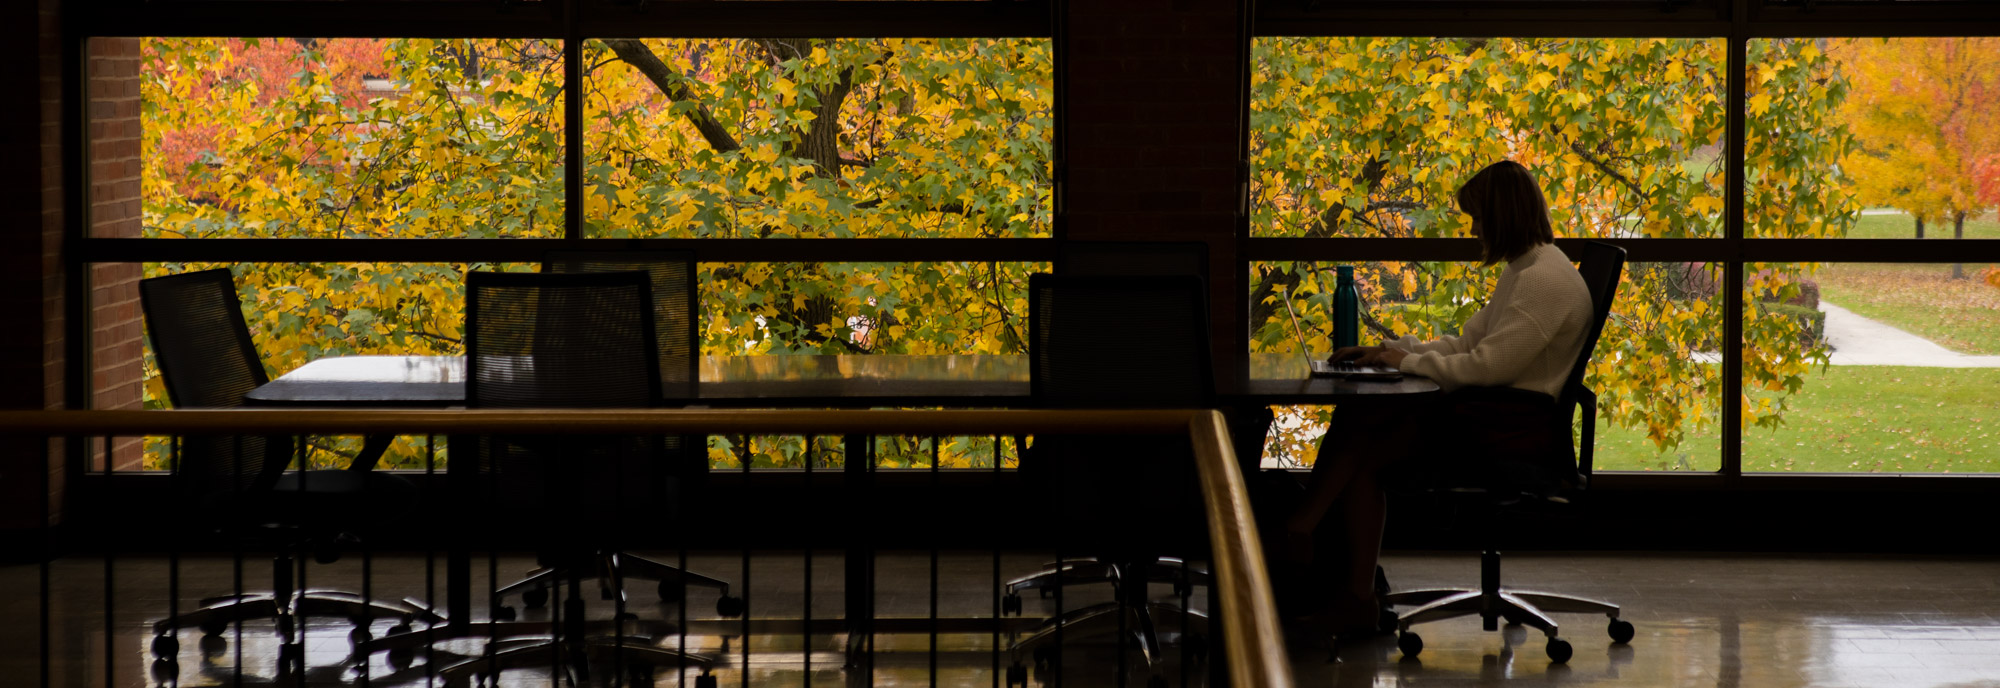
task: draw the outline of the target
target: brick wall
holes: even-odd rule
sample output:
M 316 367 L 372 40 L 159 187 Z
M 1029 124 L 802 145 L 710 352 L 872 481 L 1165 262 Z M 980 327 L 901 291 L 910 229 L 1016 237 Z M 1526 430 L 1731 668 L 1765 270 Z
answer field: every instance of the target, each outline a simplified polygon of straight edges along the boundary
M 1067 224 L 1064 235 L 1071 239 L 1201 241 L 1209 244 L 1213 322 L 1226 323 L 1238 320 L 1248 293 L 1235 257 L 1240 193 L 1236 172 L 1241 158 L 1241 5 L 1235 0 L 1074 0 L 1068 4 L 1067 70 L 1064 96 Z M 1217 352 L 1247 350 L 1247 334 L 1218 327 L 1213 345 Z
M 97 38 L 90 41 L 87 63 L 88 78 L 91 183 L 90 190 L 90 232 L 93 237 L 130 238 L 140 237 L 140 38 Z M 99 264 L 91 267 L 92 301 L 92 407 L 98 409 L 136 409 L 141 407 L 143 379 L 143 331 L 136 284 L 142 275 L 138 264 Z M 124 437 L 111 450 L 113 470 L 137 469 L 141 459 L 141 439 Z M 103 456 L 93 456 L 93 468 L 102 468 Z

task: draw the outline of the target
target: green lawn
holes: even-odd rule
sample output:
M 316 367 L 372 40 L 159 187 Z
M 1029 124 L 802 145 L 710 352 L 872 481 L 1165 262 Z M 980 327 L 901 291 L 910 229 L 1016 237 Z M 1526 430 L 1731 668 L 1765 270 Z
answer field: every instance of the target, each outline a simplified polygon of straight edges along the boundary
M 1894 213 L 1890 214 L 1864 214 L 1850 231 L 1849 238 L 1893 238 L 1904 239 L 1915 238 L 1914 223 L 1907 214 Z M 2000 238 L 2000 220 L 1996 220 L 1994 213 L 1987 213 L 1983 218 L 1966 221 L 1965 238 L 1982 238 L 1989 239 Z M 1951 239 L 1953 230 L 1950 222 L 1939 224 L 1926 224 L 1925 239 Z
M 1752 427 L 1744 433 L 1744 468 L 1746 472 L 2000 473 L 2000 392 L 2000 368 L 1964 369 L 1879 366 L 1835 366 L 1808 376 L 1806 385 L 1794 399 L 1784 426 L 1776 430 Z M 1662 454 L 1645 441 L 1642 430 L 1600 428 L 1595 447 L 1599 470 L 1716 470 L 1721 462 L 1717 432 L 1713 426 L 1703 433 L 1691 433 L 1681 448 Z
M 1842 263 L 1823 264 L 1814 278 L 1819 284 L 1823 299 L 1871 319 L 1883 322 L 1930 340 L 1955 352 L 1984 355 L 2000 354 L 2000 290 L 1980 279 L 1980 272 L 1986 265 L 1965 265 L 1966 279 L 1952 279 L 1949 265 L 1925 264 Z

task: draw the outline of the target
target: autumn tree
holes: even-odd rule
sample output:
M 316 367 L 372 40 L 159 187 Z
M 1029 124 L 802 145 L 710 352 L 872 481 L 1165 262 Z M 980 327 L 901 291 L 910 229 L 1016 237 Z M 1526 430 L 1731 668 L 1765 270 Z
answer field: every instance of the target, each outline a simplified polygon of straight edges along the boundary
M 1979 186 L 1982 167 L 2000 151 L 2000 121 L 1993 114 L 2000 105 L 2000 38 L 1982 37 L 1897 39 L 1837 39 L 1831 51 L 1853 83 L 1852 92 L 1841 111 L 1858 144 L 1843 161 L 1863 202 L 1900 208 L 1915 218 L 1919 239 L 1925 223 L 1951 222 L 1954 238 L 1962 239 L 1965 221 L 1975 219 L 2000 202 Z M 1952 278 L 1964 279 L 1963 265 L 1953 264 Z

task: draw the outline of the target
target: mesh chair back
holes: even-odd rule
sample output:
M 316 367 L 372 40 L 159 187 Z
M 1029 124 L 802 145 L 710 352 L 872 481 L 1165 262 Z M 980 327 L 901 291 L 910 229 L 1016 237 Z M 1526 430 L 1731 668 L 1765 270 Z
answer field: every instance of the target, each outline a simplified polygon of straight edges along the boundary
M 172 405 L 176 408 L 231 408 L 244 406 L 244 395 L 269 380 L 253 344 L 229 269 L 217 269 L 144 279 L 140 284 L 140 298 L 153 353 Z M 194 494 L 218 494 L 270 489 L 290 462 L 290 441 L 283 437 L 237 436 L 192 436 L 184 438 L 176 457 L 176 472 Z
M 698 373 L 698 293 L 695 276 L 694 252 L 680 251 L 605 252 L 582 252 L 565 251 L 548 253 L 542 271 L 549 273 L 595 273 L 637 271 L 645 273 L 650 284 L 662 396 L 669 400 L 693 400 L 697 397 Z
M 467 406 L 473 408 L 644 408 L 657 404 L 659 386 L 649 282 L 646 273 L 555 274 L 473 272 L 467 276 L 466 377 Z M 474 455 L 482 472 L 493 473 L 498 508 L 533 517 L 534 522 L 570 537 L 589 532 L 617 536 L 601 530 L 578 530 L 577 525 L 616 526 L 626 517 L 646 515 L 668 487 L 659 437 L 546 435 L 474 437 Z
M 1207 245 L 1199 242 L 1142 242 L 1066 241 L 1061 244 L 1054 268 L 1056 274 L 1072 275 L 1147 276 L 1195 276 L 1206 280 L 1208 273 Z
M 1192 276 L 1079 276 L 1038 274 L 1031 276 L 1031 387 L 1039 406 L 1054 408 L 1209 408 L 1214 401 L 1205 292 L 1202 280 Z M 1180 549 L 1202 533 L 1198 495 L 1194 485 L 1191 443 L 1182 435 L 1040 436 L 1021 462 L 1022 475 L 1055 501 L 1053 508 L 1065 523 L 1057 544 L 1111 557 L 1156 556 Z
M 1213 405 L 1214 392 L 1209 345 L 1207 305 L 1201 279 L 1188 276 L 1111 277 L 1038 274 L 1031 276 L 1031 387 L 1038 404 L 1050 408 L 1207 408 Z
M 1587 366 L 1606 322 L 1620 282 L 1626 254 L 1625 250 L 1615 245 L 1599 242 L 1589 242 L 1585 246 L 1579 270 L 1592 299 L 1593 314 L 1579 355 L 1562 388 L 1558 403 L 1558 409 L 1571 409 L 1585 390 L 1583 382 Z

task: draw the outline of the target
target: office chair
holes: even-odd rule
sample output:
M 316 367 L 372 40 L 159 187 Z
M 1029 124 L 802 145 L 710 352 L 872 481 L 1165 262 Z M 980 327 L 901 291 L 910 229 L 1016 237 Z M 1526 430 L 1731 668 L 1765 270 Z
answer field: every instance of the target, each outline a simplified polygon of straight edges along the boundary
M 1194 500 L 1191 446 L 1183 436 L 1040 436 L 1022 459 L 1021 476 L 1038 494 L 1051 495 L 1062 520 L 1060 550 L 1089 552 L 1094 557 L 1031 580 L 1012 581 L 1010 589 L 1110 581 L 1116 601 L 1062 612 L 1012 645 L 1016 657 L 1032 651 L 1038 668 L 1047 668 L 1058 638 L 1117 632 L 1121 649 L 1134 640 L 1147 667 L 1154 670 L 1162 658 L 1155 616 L 1179 617 L 1183 648 L 1199 659 L 1205 646 L 1191 630 L 1206 618 L 1175 603 L 1150 601 L 1147 588 L 1153 572 L 1174 569 L 1169 578 L 1183 595 L 1191 588 L 1178 560 L 1161 557 L 1205 532 Z M 1038 407 L 1068 409 L 1117 408 L 1208 408 L 1214 401 L 1205 289 L 1195 277 L 1064 276 L 1037 274 L 1030 279 L 1031 387 Z M 1008 670 L 1008 682 L 1026 684 L 1026 668 L 1018 662 Z
M 152 651 L 157 661 L 175 664 L 179 647 L 174 629 L 200 627 L 205 651 L 216 651 L 229 624 L 255 619 L 273 618 L 280 640 L 279 675 L 303 673 L 304 657 L 299 617 L 338 617 L 352 621 L 355 642 L 366 640 L 373 618 L 400 619 L 399 627 L 441 619 L 417 606 L 377 601 L 338 591 L 294 589 L 298 576 L 294 552 L 311 546 L 323 564 L 338 557 L 332 543 L 365 526 L 389 522 L 415 504 L 415 488 L 406 481 L 356 465 L 348 470 L 305 470 L 286 473 L 296 446 L 288 436 L 195 436 L 183 437 L 173 456 L 173 477 L 181 503 L 196 507 L 200 520 L 247 547 L 274 547 L 272 592 L 239 594 L 203 599 L 199 609 L 154 623 Z M 245 394 L 269 380 L 248 331 L 230 270 L 216 269 L 144 279 L 140 284 L 140 298 L 155 358 L 171 404 L 179 409 L 242 407 Z
M 1067 241 L 1060 245 L 1054 267 L 1057 275 L 1142 277 L 1149 276 L 1193 276 L 1206 282 L 1208 273 L 1207 245 L 1199 242 Z M 1008 581 L 1004 586 L 1003 611 L 1018 615 L 1022 610 L 1021 591 L 1034 589 L 1045 598 L 1058 583 L 1065 585 L 1094 582 L 1113 583 L 1122 575 L 1138 575 L 1151 582 L 1172 583 L 1179 590 L 1210 584 L 1210 572 L 1170 557 L 1118 567 L 1097 561 L 1093 556 L 1064 561 L 1060 569 L 1051 561 L 1040 572 Z M 1261 455 L 1263 436 L 1271 422 L 1269 408 L 1258 408 L 1259 413 L 1232 413 L 1232 436 L 1237 438 L 1238 456 L 1255 457 Z
M 551 274 L 579 273 L 642 272 L 647 276 L 653 305 L 655 339 L 662 404 L 683 406 L 696 399 L 698 382 L 698 295 L 693 252 L 588 252 L 566 251 L 548 253 L 542 271 Z M 603 597 L 624 593 L 613 581 L 636 580 L 656 581 L 658 598 L 664 602 L 681 600 L 688 585 L 720 590 L 716 611 L 723 617 L 738 617 L 745 609 L 743 600 L 729 596 L 729 583 L 624 552 L 607 551 L 587 562 L 589 569 L 584 575 L 596 577 Z M 495 595 L 503 597 L 519 593 L 525 606 L 536 609 L 547 604 L 549 589 L 563 580 L 564 572 L 546 562 L 523 579 L 501 587 Z M 707 457 L 698 450 L 673 453 L 687 462 L 676 475 L 683 480 L 699 480 L 707 475 Z M 701 447 L 705 437 L 674 438 L 681 446 Z M 512 607 L 496 607 L 498 619 L 513 618 Z
M 526 667 L 561 667 L 573 685 L 589 685 L 592 663 L 615 659 L 637 685 L 649 685 L 658 668 L 696 666 L 704 671 L 699 685 L 712 684 L 711 659 L 655 645 L 661 636 L 679 632 L 666 623 L 631 624 L 623 615 L 622 595 L 609 633 L 588 622 L 580 590 L 585 571 L 618 572 L 632 567 L 617 551 L 630 538 L 661 527 L 663 512 L 672 510 L 678 495 L 681 454 L 699 450 L 672 436 L 499 436 L 466 438 L 472 446 L 453 460 L 473 460 L 490 479 L 490 515 L 515 517 L 505 527 L 536 542 L 548 572 L 533 586 L 544 591 L 566 582 L 569 593 L 553 624 L 499 622 L 485 627 L 492 639 L 483 655 L 444 668 L 438 675 L 451 684 L 478 677 L 495 680 L 503 670 Z M 585 274 L 473 272 L 467 275 L 466 394 L 468 408 L 646 408 L 659 403 L 661 387 L 650 274 L 631 271 Z M 650 632 L 625 634 L 627 624 Z M 608 590 L 623 592 L 615 579 Z
M 1583 384 L 1584 373 L 1612 305 L 1627 252 L 1609 243 L 1586 243 L 1579 269 L 1592 298 L 1593 314 L 1583 346 L 1557 398 L 1547 444 L 1563 455 L 1551 463 L 1574 462 L 1575 476 L 1566 476 L 1567 491 L 1559 484 L 1524 484 L 1518 476 L 1484 476 L 1465 484 L 1428 486 L 1435 495 L 1471 502 L 1490 542 L 1499 517 L 1516 508 L 1537 503 L 1568 504 L 1570 497 L 1586 488 L 1592 469 L 1596 394 Z M 1548 613 L 1603 613 L 1611 619 L 1607 630 L 1614 643 L 1626 643 L 1634 637 L 1634 626 L 1620 619 L 1618 605 L 1573 596 L 1508 589 L 1500 585 L 1500 554 L 1489 544 L 1482 553 L 1481 582 L 1477 589 L 1444 588 L 1413 590 L 1388 595 L 1384 601 L 1395 606 L 1418 605 L 1397 617 L 1398 645 L 1405 656 L 1415 657 L 1423 650 L 1423 640 L 1409 628 L 1417 624 L 1476 614 L 1482 618 L 1484 630 L 1497 630 L 1499 618 L 1540 629 L 1548 639 L 1547 654 L 1554 663 L 1567 662 L 1573 651 L 1569 643 L 1559 637 L 1558 626 Z M 1570 423 L 1579 409 L 1582 413 L 1580 448 L 1571 454 Z

